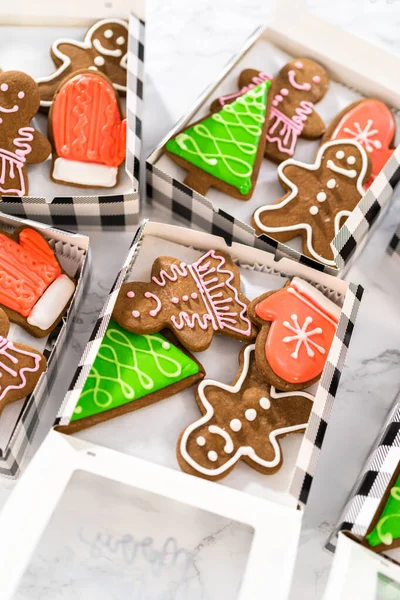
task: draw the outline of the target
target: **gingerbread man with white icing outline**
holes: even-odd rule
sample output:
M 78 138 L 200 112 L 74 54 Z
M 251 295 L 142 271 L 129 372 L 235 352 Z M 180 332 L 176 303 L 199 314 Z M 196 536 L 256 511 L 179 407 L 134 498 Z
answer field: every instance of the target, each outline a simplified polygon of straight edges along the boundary
M 314 104 L 321 100 L 327 92 L 329 81 L 328 76 L 324 68 L 314 61 L 303 58 L 298 58 L 287 63 L 273 80 L 274 94 L 270 111 L 270 119 L 265 150 L 265 157 L 275 162 L 279 163 L 293 156 L 295 151 L 298 138 L 315 139 L 321 137 L 325 131 L 325 124 L 314 108 Z M 239 84 L 240 88 L 250 85 L 253 79 L 259 72 L 254 69 L 247 69 L 239 76 Z
M 278 392 L 265 381 L 256 366 L 254 359 L 255 344 L 249 344 L 242 349 L 239 356 L 239 369 L 233 383 L 229 385 L 211 380 L 205 380 L 198 385 L 196 399 L 203 416 L 185 429 L 180 436 L 177 446 L 177 456 L 180 467 L 185 472 L 208 479 L 217 480 L 229 474 L 241 459 L 251 467 L 264 474 L 272 474 L 280 469 L 283 459 L 279 439 L 289 434 L 306 430 L 314 398 L 309 392 Z
M 298 236 L 302 237 L 304 254 L 327 265 L 336 266 L 330 244 L 347 218 L 364 195 L 363 185 L 370 175 L 371 167 L 370 159 L 365 149 L 355 140 L 335 140 L 322 145 L 318 150 L 314 164 L 309 165 L 290 158 L 278 166 L 278 176 L 283 186 L 288 192 L 276 203 L 262 206 L 253 213 L 252 222 L 258 235 L 266 233 L 278 241 L 284 243 Z
M 104 19 L 94 24 L 87 32 L 83 42 L 70 39 L 60 39 L 55 41 L 51 48 L 51 56 L 57 68 L 55 72 L 48 76 L 40 77 L 36 79 L 39 86 L 41 100 L 40 104 L 42 108 L 46 109 L 50 107 L 55 93 L 63 79 L 76 71 L 84 69 L 98 70 L 106 75 L 112 82 L 115 89 L 122 94 L 126 94 L 128 37 L 128 23 L 121 19 Z

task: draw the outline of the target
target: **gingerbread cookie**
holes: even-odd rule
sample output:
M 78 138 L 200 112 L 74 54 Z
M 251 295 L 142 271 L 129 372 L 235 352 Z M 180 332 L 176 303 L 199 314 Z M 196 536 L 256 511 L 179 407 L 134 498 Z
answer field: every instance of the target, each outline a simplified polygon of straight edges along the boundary
M 254 71 L 254 75 L 251 76 L 251 80 L 249 84 L 242 87 L 238 92 L 220 97 L 214 100 L 211 105 L 211 112 L 216 112 L 220 110 L 224 105 L 229 104 L 239 97 L 244 95 L 247 92 L 260 84 L 265 81 L 272 81 L 272 77 L 271 77 L 263 72 Z
M 127 331 L 111 320 L 68 426 L 60 426 L 59 430 L 69 434 L 129 412 L 145 407 L 175 394 L 194 384 L 203 378 L 205 373 L 201 364 L 177 342 L 171 332 L 166 331 L 161 334 L 145 335 L 141 336 Z
M 64 273 L 59 264 L 52 249 L 40 233 L 30 228 L 20 228 L 12 236 L 0 232 L 0 306 L 5 312 L 10 320 L 20 325 L 35 337 L 44 337 L 58 324 L 67 308 L 75 290 L 75 282 Z
M 371 177 L 364 187 L 368 188 L 394 152 L 394 140 L 396 132 L 396 123 L 393 115 L 389 108 L 382 102 L 376 99 L 365 99 L 351 104 L 339 113 L 329 125 L 323 138 L 323 142 L 339 139 L 352 139 L 360 143 L 369 153 L 372 163 Z
M 41 77 L 36 80 L 39 86 L 41 107 L 48 109 L 51 105 L 55 92 L 65 78 L 85 68 L 103 73 L 111 80 L 114 87 L 119 93 L 126 94 L 127 69 L 128 31 L 128 23 L 120 19 L 104 19 L 94 24 L 87 32 L 83 42 L 70 39 L 60 39 L 55 41 L 51 48 L 51 56 L 57 68 L 55 72 L 48 76 Z
M 248 313 L 253 322 L 261 329 L 256 339 L 255 360 L 260 372 L 270 384 L 281 390 L 293 390 L 303 389 L 318 381 L 324 368 L 337 327 L 341 309 L 314 287 L 299 277 L 295 277 L 280 290 L 265 293 L 251 302 L 248 308 Z
M 181 343 L 189 350 L 195 352 L 206 350 L 210 344 L 215 333 L 225 334 L 241 341 L 251 341 L 257 332 L 247 316 L 247 300 L 240 290 L 240 271 L 228 254 L 219 251 L 210 250 L 191 265 L 171 257 L 160 257 L 153 263 L 150 283 L 138 282 L 125 283 L 121 288 L 113 313 L 113 319 L 126 329 L 138 334 L 152 334 L 166 328 L 171 329 Z
M 126 119 L 122 119 L 118 99 L 110 80 L 103 75 L 90 71 L 81 71 L 65 79 L 55 94 L 49 114 L 49 136 L 52 140 L 55 149 L 51 174 L 54 182 L 81 187 L 114 187 L 118 181 L 119 168 L 125 159 L 126 149 Z
M 28 193 L 28 180 L 26 170 L 26 165 L 40 163 L 47 159 L 51 152 L 51 145 L 45 136 L 29 125 L 39 108 L 39 93 L 37 85 L 33 79 L 24 73 L 17 71 L 0 72 L 0 195 L 25 197 Z
M 268 124 L 266 116 L 269 112 L 268 92 L 270 85 L 270 81 L 265 81 L 252 88 L 229 104 L 224 105 L 221 109 L 183 129 L 166 143 L 164 150 L 170 158 L 189 173 L 184 183 L 204 196 L 211 186 L 216 188 L 238 199 L 247 200 L 251 198 L 258 175 L 264 150 L 266 129 Z
M 369 527 L 363 543 L 376 552 L 381 552 L 400 547 L 400 465 L 398 465 L 390 481 L 384 494 L 374 517 Z
M 217 480 L 228 475 L 239 461 L 243 460 L 251 467 L 264 474 L 272 474 L 280 469 L 283 459 L 279 439 L 289 434 L 306 430 L 313 402 L 313 396 L 305 392 L 282 393 L 277 391 L 266 382 L 258 370 L 254 360 L 254 344 L 250 344 L 241 350 L 239 357 L 239 369 L 233 383 L 229 385 L 206 379 L 199 384 L 196 397 L 202 417 L 187 427 L 181 435 L 177 445 L 177 457 L 180 466 L 185 472 L 208 479 Z
M 41 375 L 46 369 L 46 359 L 40 352 L 26 345 L 10 341 L 7 337 L 9 330 L 9 319 L 4 311 L 0 308 L 0 413 L 7 404 L 8 404 L 24 398 L 32 392 L 36 386 Z
M 364 193 L 363 184 L 369 177 L 371 165 L 366 150 L 355 140 L 334 140 L 323 145 L 319 148 L 314 164 L 308 165 L 291 158 L 278 166 L 278 175 L 283 187 L 289 191 L 277 203 L 260 207 L 254 212 L 252 221 L 258 235 L 266 233 L 280 242 L 286 242 L 298 236 L 302 237 L 304 254 L 327 265 L 336 266 L 330 244 L 347 218 L 360 201 Z
M 274 94 L 269 115 L 269 123 L 266 136 L 265 157 L 279 163 L 293 156 L 295 151 L 298 138 L 315 139 L 321 137 L 325 131 L 325 125 L 321 118 L 314 109 L 314 105 L 322 99 L 327 91 L 329 83 L 328 75 L 324 68 L 314 61 L 303 58 L 297 58 L 286 64 L 274 79 Z M 239 76 L 239 87 L 247 86 L 259 72 L 254 69 L 247 69 Z

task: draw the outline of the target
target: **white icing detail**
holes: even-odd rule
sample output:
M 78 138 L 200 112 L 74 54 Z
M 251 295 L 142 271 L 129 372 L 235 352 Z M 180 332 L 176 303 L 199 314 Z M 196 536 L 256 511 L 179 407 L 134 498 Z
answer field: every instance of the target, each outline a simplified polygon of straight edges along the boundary
M 233 442 L 231 437 L 230 436 L 226 431 L 219 427 L 215 425 L 210 425 L 208 429 L 209 429 L 210 433 L 219 435 L 225 440 L 225 444 L 224 451 L 228 454 L 232 453 L 234 448 Z
M 96 38 L 92 40 L 93 47 L 101 54 L 106 55 L 104 56 L 119 57 L 122 55 L 122 50 L 118 49 L 112 50 L 106 48 L 102 46 L 101 42 Z
M 179 448 L 182 458 L 193 468 L 200 473 L 207 476 L 218 476 L 231 468 L 243 456 L 247 456 L 259 465 L 263 467 L 271 468 L 279 465 L 281 458 L 281 453 L 277 438 L 288 433 L 304 430 L 307 428 L 307 423 L 278 429 L 269 433 L 269 440 L 275 452 L 275 456 L 271 461 L 267 461 L 259 457 L 251 446 L 243 446 L 238 448 L 234 454 L 222 465 L 214 469 L 205 468 L 190 457 L 187 451 L 187 443 L 189 436 L 194 430 L 208 422 L 214 416 L 214 409 L 206 397 L 204 391 L 207 386 L 213 386 L 236 394 L 241 388 L 249 370 L 250 360 L 250 354 L 255 348 L 255 344 L 250 344 L 245 349 L 243 357 L 244 359 L 242 372 L 238 380 L 235 385 L 230 385 L 210 380 L 204 380 L 199 384 L 198 393 L 201 402 L 207 412 L 200 419 L 188 426 L 182 435 Z M 314 397 L 306 392 L 291 392 L 277 393 L 275 389 L 271 385 L 271 397 L 275 398 L 297 396 L 305 397 L 313 401 Z
M 309 210 L 310 214 L 314 216 L 318 214 L 319 210 L 317 206 L 311 206 Z
M 346 126 L 343 131 L 351 135 L 355 140 L 364 145 L 367 151 L 371 152 L 375 149 L 381 149 L 382 145 L 380 140 L 372 140 L 371 138 L 379 133 L 379 129 L 371 129 L 373 123 L 373 119 L 368 119 L 367 123 L 363 131 L 359 122 L 354 122 L 355 131 Z
M 103 66 L 105 63 L 105 59 L 101 56 L 96 56 L 94 59 L 94 64 L 98 66 Z
M 113 31 L 111 29 L 107 29 L 104 33 L 104 37 L 107 39 L 110 39 L 113 35 Z
M 342 150 L 340 150 L 336 152 L 336 158 L 341 159 L 343 159 L 345 155 L 344 151 Z
M 307 234 L 307 248 L 312 257 L 326 265 L 336 266 L 335 260 L 329 260 L 319 255 L 314 249 L 312 244 L 313 238 L 313 230 L 309 223 L 301 223 L 289 226 L 273 227 L 268 227 L 261 222 L 260 215 L 264 212 L 272 210 L 278 210 L 290 202 L 298 193 L 298 189 L 296 185 L 283 174 L 284 166 L 293 165 L 299 166 L 309 171 L 314 171 L 319 169 L 321 165 L 323 155 L 327 148 L 336 145 L 350 144 L 358 149 L 362 158 L 362 164 L 360 172 L 356 182 L 356 186 L 361 198 L 364 194 L 363 182 L 368 168 L 368 157 L 363 146 L 356 141 L 351 139 L 344 141 L 340 139 L 330 141 L 319 148 L 314 164 L 308 165 L 294 159 L 289 159 L 279 164 L 278 169 L 278 174 L 283 183 L 288 187 L 290 193 L 285 199 L 278 203 L 266 206 L 262 206 L 255 211 L 253 217 L 258 228 L 262 231 L 268 233 L 287 231 L 293 231 L 301 229 L 305 230 Z M 342 210 L 335 216 L 335 236 L 339 230 L 338 225 L 342 217 L 351 215 L 351 211 Z
M 94 187 L 112 187 L 116 185 L 118 171 L 118 167 L 113 167 L 106 165 L 69 160 L 59 157 L 54 162 L 52 177 L 57 181 Z
M 324 192 L 322 191 L 318 193 L 316 197 L 317 201 L 322 202 L 324 202 L 327 198 L 327 194 Z
M 206 440 L 203 436 L 199 436 L 196 441 L 198 445 L 202 447 L 203 446 L 206 444 Z
M 302 326 L 298 323 L 298 318 L 296 314 L 292 314 L 290 318 L 292 322 L 284 321 L 283 325 L 296 335 L 284 337 L 282 341 L 285 343 L 296 341 L 296 346 L 294 351 L 291 355 L 296 361 L 299 356 L 299 351 L 304 344 L 308 356 L 312 358 L 315 354 L 312 346 L 319 352 L 324 355 L 326 353 L 325 349 L 309 338 L 323 333 L 322 328 L 318 327 L 308 331 L 309 324 L 310 326 L 313 321 L 312 316 L 307 316 Z
M 72 44 L 82 49 L 87 49 L 92 48 L 92 37 L 98 28 L 108 23 L 122 25 L 126 30 L 128 36 L 128 23 L 120 19 L 104 19 L 94 24 L 87 32 L 83 42 L 81 42 L 68 38 L 57 39 L 52 45 L 51 51 L 62 63 L 58 69 L 50 75 L 41 77 L 36 79 L 36 83 L 43 82 L 48 82 L 62 74 L 71 64 L 71 60 L 69 57 L 59 50 L 58 46 L 65 43 Z M 127 69 L 127 52 L 122 57 L 119 66 L 124 69 Z M 124 85 L 113 83 L 113 86 L 116 90 L 126 92 L 126 85 Z M 40 100 L 40 106 L 47 107 L 51 106 L 52 101 L 46 100 Z M 121 56 L 122 52 L 123 51 L 119 50 Z
M 37 327 L 44 331 L 50 328 L 56 321 L 65 308 L 72 296 L 75 290 L 75 284 L 67 275 L 63 274 L 54 281 L 53 281 L 36 303 L 27 319 L 28 324 L 32 326 Z
M 240 420 L 236 418 L 234 419 L 232 419 L 230 423 L 230 428 L 233 430 L 231 431 L 237 432 L 241 430 L 242 426 L 242 424 Z
M 245 419 L 251 422 L 255 420 L 257 416 L 257 413 L 255 409 L 251 408 L 245 411 Z
M 357 175 L 357 171 L 354 169 L 350 169 L 352 170 L 345 169 L 337 165 L 331 160 L 329 159 L 327 162 L 327 166 L 328 168 L 336 173 L 343 175 L 349 178 L 355 178 Z
M 214 462 L 218 460 L 218 453 L 212 450 L 210 451 L 209 451 L 207 456 L 210 461 Z
M 303 296 L 298 296 L 302 301 L 318 312 L 321 310 L 323 316 L 329 315 L 333 319 L 332 324 L 337 325 L 340 317 L 341 311 L 340 307 L 330 300 L 320 291 L 306 281 L 298 277 L 293 277 L 290 284 L 289 288 L 286 289 L 291 293 L 296 290 Z M 311 303 L 307 303 L 307 299 L 311 299 Z
M 119 45 L 123 45 L 125 42 L 125 38 L 122 36 L 121 36 L 116 39 L 116 43 Z
M 270 400 L 266 397 L 262 397 L 261 399 L 260 397 L 259 403 L 262 409 L 267 410 L 269 409 L 271 405 Z
M 300 396 L 308 399 L 312 401 L 313 402 L 314 401 L 314 397 L 311 393 L 303 391 L 285 392 L 278 392 L 274 386 L 271 386 L 270 391 L 271 398 L 276 399 L 295 396 Z
M 356 160 L 357 159 L 353 156 L 349 156 L 346 160 L 349 165 L 351 165 L 355 164 Z
M 336 185 L 336 180 L 333 178 L 328 180 L 327 185 L 328 189 L 334 189 Z

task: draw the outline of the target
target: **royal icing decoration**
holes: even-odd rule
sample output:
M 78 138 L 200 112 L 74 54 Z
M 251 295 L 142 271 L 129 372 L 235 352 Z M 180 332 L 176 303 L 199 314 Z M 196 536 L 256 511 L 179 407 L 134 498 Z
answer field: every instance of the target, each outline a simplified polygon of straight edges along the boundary
M 217 99 L 218 106 L 222 107 L 226 104 L 231 102 L 240 96 L 242 96 L 251 89 L 259 85 L 265 81 L 272 81 L 272 77 L 262 72 L 260 72 L 255 75 L 251 77 L 251 82 L 247 85 L 242 87 L 239 91 L 234 94 L 230 94 L 225 96 L 221 96 L 221 97 Z
M 123 285 L 118 298 L 114 312 L 114 319 L 128 329 L 138 334 L 159 332 L 163 327 L 169 327 L 186 347 L 200 351 L 206 349 L 210 343 L 215 332 L 224 333 L 242 340 L 248 340 L 254 337 L 254 330 L 247 316 L 247 300 L 240 291 L 240 273 L 230 257 L 211 249 L 194 263 L 190 265 L 170 257 L 162 257 L 153 263 L 151 283 L 128 283 Z
M 211 380 L 204 380 L 199 384 L 197 393 L 198 403 L 203 416 L 184 430 L 178 444 L 178 460 L 183 470 L 211 479 L 223 477 L 228 474 L 241 459 L 250 466 L 263 473 L 270 473 L 276 471 L 282 463 L 282 452 L 278 441 L 280 437 L 306 429 L 314 397 L 306 392 L 281 393 L 268 385 L 257 370 L 254 360 L 255 344 L 250 344 L 242 352 L 241 366 L 234 383 L 230 385 Z
M 324 368 L 337 327 L 341 309 L 315 288 L 303 280 L 294 277 L 288 286 L 270 295 L 255 305 L 255 312 L 258 318 L 271 324 L 265 344 L 265 359 L 272 370 L 281 379 L 292 384 L 303 384 L 311 381 L 320 376 Z
M 51 54 L 54 61 L 59 66 L 55 72 L 48 76 L 41 77 L 36 80 L 39 86 L 41 99 L 40 103 L 42 107 L 50 107 L 55 93 L 62 80 L 79 70 L 84 69 L 99 70 L 110 78 L 115 89 L 121 92 L 126 93 L 128 34 L 128 23 L 120 19 L 104 19 L 94 24 L 87 32 L 83 42 L 70 39 L 60 39 L 55 41 L 51 48 Z
M 381 101 L 374 99 L 367 99 L 361 101 L 350 107 L 339 120 L 328 138 L 333 140 L 340 139 L 352 139 L 358 142 L 367 150 L 370 155 L 372 163 L 371 179 L 369 183 L 373 181 L 384 166 L 394 151 L 390 146 L 392 143 L 395 135 L 396 127 L 394 116 L 388 107 Z
M 382 544 L 388 548 L 394 544 L 397 546 L 400 538 L 400 477 L 398 477 L 394 485 L 391 489 L 388 498 L 375 526 L 372 530 L 366 537 L 368 544 L 373 547 L 377 546 Z
M 51 114 L 51 122 L 56 153 L 52 173 L 53 180 L 85 186 L 112 187 L 117 183 L 118 168 L 125 158 L 126 146 L 126 119 L 122 120 L 114 89 L 106 79 L 98 74 L 89 72 L 76 75 L 66 81 L 58 91 L 54 99 Z
M 267 105 L 267 97 L 270 81 L 264 81 L 259 85 L 250 89 L 229 104 L 224 105 L 219 111 L 186 129 L 168 141 L 166 145 L 166 150 L 225 183 L 237 189 L 242 196 L 249 193 L 253 186 L 254 169 L 264 124 Z
M 199 373 L 199 364 L 159 334 L 141 336 L 127 331 L 111 320 L 70 421 L 77 421 L 127 404 L 163 389 L 191 376 Z
M 327 265 L 336 266 L 332 253 L 331 243 L 346 219 L 364 195 L 363 183 L 368 173 L 368 156 L 364 148 L 354 140 L 335 140 L 322 145 L 317 154 L 314 164 L 310 165 L 291 159 L 279 164 L 278 175 L 282 183 L 289 191 L 279 202 L 258 208 L 253 215 L 253 220 L 257 233 L 267 233 L 279 241 L 285 242 L 299 235 L 303 237 L 304 251 L 307 255 Z M 311 185 L 316 188 L 315 196 L 311 192 Z

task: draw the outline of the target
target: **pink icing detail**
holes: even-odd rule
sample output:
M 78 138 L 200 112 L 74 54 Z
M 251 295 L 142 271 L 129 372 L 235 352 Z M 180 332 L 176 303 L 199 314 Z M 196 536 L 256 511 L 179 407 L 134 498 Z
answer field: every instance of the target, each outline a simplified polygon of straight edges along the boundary
M 272 102 L 273 106 L 277 107 L 279 103 L 275 98 Z
M 13 365 L 18 365 L 19 361 L 17 357 L 9 353 L 9 350 L 18 355 L 25 356 L 35 359 L 35 365 L 32 367 L 23 367 L 17 371 L 8 366 L 4 363 L 0 361 L 0 378 L 1 376 L 1 370 L 14 377 L 18 376 L 21 380 L 20 385 L 9 385 L 3 388 L 0 387 L 0 401 L 4 399 L 8 391 L 22 389 L 25 387 L 27 382 L 25 373 L 32 372 L 32 373 L 37 372 L 40 366 L 41 356 L 22 349 L 17 349 L 12 342 L 1 336 L 0 337 L 0 357 L 2 356 L 10 360 Z
M 0 117 L 0 125 L 3 121 Z
M 6 91 L 8 90 L 8 84 L 4 83 L 2 83 L 0 87 L 1 91 L 5 92 Z
M 127 294 L 128 299 L 129 298 L 133 298 L 135 297 L 135 293 L 133 291 L 129 291 Z
M 198 294 L 195 292 L 194 291 L 191 295 L 191 297 L 194 301 L 195 300 L 198 298 Z
M 18 94 L 18 98 L 21 99 L 23 99 L 25 97 L 25 93 L 22 91 L 21 90 Z
M 149 311 L 149 315 L 153 317 L 154 317 L 160 312 L 161 308 L 161 302 L 159 298 L 154 294 L 150 292 L 145 292 L 144 296 L 147 298 L 152 298 L 156 303 L 156 308 Z
M 171 300 L 171 301 L 173 304 L 177 304 L 179 303 L 179 299 L 177 297 L 173 297 Z
M 320 83 L 321 79 L 320 76 L 316 75 L 312 77 L 312 79 L 314 83 Z
M 295 64 L 296 68 L 301 69 L 303 68 L 303 63 L 301 61 L 297 61 Z
M 152 281 L 161 287 L 165 286 L 168 280 L 172 282 L 176 282 L 179 277 L 186 277 L 188 274 L 188 266 L 183 261 L 180 265 L 172 264 L 170 268 L 171 273 L 167 273 L 167 271 L 163 269 L 159 272 L 159 280 L 156 276 L 152 277 Z
M 267 133 L 266 137 L 268 142 L 272 143 L 276 142 L 280 152 L 293 156 L 297 140 L 302 131 L 304 123 L 313 110 L 313 103 L 303 100 L 295 110 L 295 114 L 291 119 L 276 108 L 272 107 L 270 113 L 271 126 Z
M 287 96 L 289 93 L 289 92 L 287 88 L 283 88 L 280 90 L 280 94 L 283 96 Z
M 132 315 L 135 319 L 136 318 L 140 317 L 140 312 L 138 310 L 134 310 L 133 312 L 132 310 Z
M 210 320 L 212 320 L 210 315 L 207 313 L 201 316 L 197 313 L 192 313 L 194 314 L 190 315 L 183 311 L 179 313 L 179 321 L 177 321 L 177 317 L 173 316 L 172 315 L 171 320 L 174 325 L 176 329 L 181 330 L 186 326 L 192 329 L 195 327 L 196 323 L 204 330 L 208 329 Z
M 275 96 L 275 99 L 279 102 L 280 102 L 284 99 L 283 98 L 282 96 L 278 94 L 278 95 Z
M 25 182 L 23 172 L 23 168 L 26 160 L 25 156 L 30 153 L 32 149 L 30 143 L 33 139 L 34 128 L 30 127 L 21 127 L 17 133 L 22 137 L 14 138 L 13 143 L 17 148 L 15 153 L 0 148 L 0 192 L 4 194 L 9 194 L 14 193 L 20 196 L 25 195 Z M 14 180 L 16 187 L 9 188 L 5 187 L 6 179 Z
M 295 71 L 291 70 L 288 73 L 288 78 L 289 82 L 292 86 L 294 88 L 298 90 L 305 91 L 309 91 L 311 88 L 311 84 L 307 82 L 303 83 L 305 84 L 300 84 L 296 82 L 295 75 Z
M 189 298 L 188 295 L 183 295 L 182 298 L 183 301 L 186 302 L 190 299 Z
M 255 87 L 265 81 L 270 81 L 271 77 L 261 71 L 258 76 L 254 76 L 251 83 L 247 86 L 242 87 L 237 93 L 224 96 L 220 97 L 218 100 L 221 106 L 223 106 L 229 101 L 241 96 L 251 89 Z

